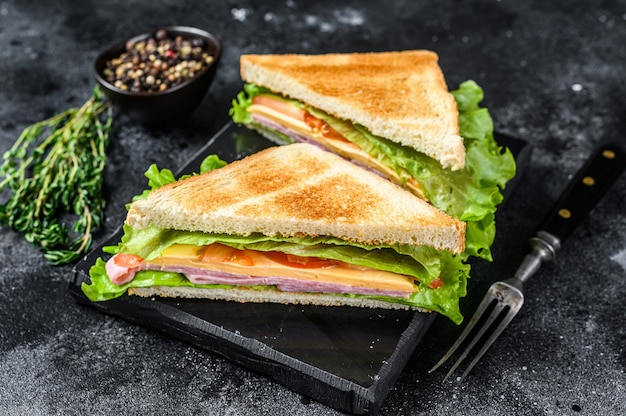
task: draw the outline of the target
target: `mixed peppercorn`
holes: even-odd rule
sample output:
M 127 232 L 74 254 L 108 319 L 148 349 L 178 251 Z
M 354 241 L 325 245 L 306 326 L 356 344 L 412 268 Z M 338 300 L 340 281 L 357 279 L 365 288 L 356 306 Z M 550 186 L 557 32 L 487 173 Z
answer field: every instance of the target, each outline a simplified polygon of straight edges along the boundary
M 126 51 L 119 56 L 106 62 L 103 72 L 103 76 L 109 83 L 122 90 L 133 92 L 161 92 L 180 84 L 194 77 L 210 65 L 213 61 L 213 56 L 209 54 L 204 40 L 200 38 L 184 38 L 179 35 L 170 34 L 162 28 L 148 38 L 137 41 L 129 41 L 126 45 Z

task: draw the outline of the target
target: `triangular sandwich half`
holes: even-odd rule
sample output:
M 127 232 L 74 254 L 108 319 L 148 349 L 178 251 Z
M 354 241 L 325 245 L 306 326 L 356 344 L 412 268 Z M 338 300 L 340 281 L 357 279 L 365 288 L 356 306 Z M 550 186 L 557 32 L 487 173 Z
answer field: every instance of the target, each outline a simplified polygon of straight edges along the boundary
M 465 149 L 459 133 L 458 112 L 454 98 L 449 92 L 435 53 L 428 51 L 392 52 L 312 55 L 244 55 L 240 58 L 242 78 L 247 82 L 253 83 L 302 101 L 308 105 L 325 111 L 341 119 L 349 120 L 366 128 L 372 133 L 400 144 L 412 147 L 438 160 L 445 167 L 456 170 L 462 168 L 465 162 Z M 260 108 L 251 108 L 250 112 L 273 119 L 272 107 L 260 104 Z M 312 132 L 321 136 L 318 140 L 324 140 L 322 132 Z
M 435 310 L 458 322 L 462 319 L 458 307 L 459 297 L 464 296 L 469 266 L 462 263 L 458 254 L 464 251 L 465 224 L 375 174 L 359 168 L 335 155 L 308 144 L 295 144 L 267 149 L 216 170 L 162 186 L 131 204 L 125 224 L 125 234 L 115 256 L 91 269 L 92 284 L 82 288 L 91 300 L 104 300 L 121 294 L 219 299 L 247 302 L 267 302 Z
M 237 96 L 230 113 L 235 122 L 255 130 L 277 143 L 309 142 L 335 153 L 360 166 L 373 170 L 451 215 L 467 223 L 467 250 L 463 257 L 476 256 L 491 260 L 490 248 L 495 234 L 494 213 L 502 198 L 500 190 L 515 173 L 515 163 L 510 152 L 503 152 L 493 138 L 493 125 L 488 112 L 477 105 L 482 99 L 482 89 L 472 81 L 464 82 L 459 90 L 449 91 L 435 52 L 424 50 L 309 55 L 291 54 L 242 55 L 240 59 L 241 76 L 245 82 L 244 91 Z

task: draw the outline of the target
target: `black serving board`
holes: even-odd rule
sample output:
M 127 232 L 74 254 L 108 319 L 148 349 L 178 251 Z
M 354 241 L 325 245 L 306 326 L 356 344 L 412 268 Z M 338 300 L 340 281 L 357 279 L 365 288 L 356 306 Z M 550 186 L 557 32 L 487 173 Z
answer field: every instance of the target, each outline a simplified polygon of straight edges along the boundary
M 74 269 L 74 279 L 70 284 L 70 291 L 78 302 L 92 306 L 102 312 L 148 327 L 163 331 L 187 343 L 223 356 L 235 363 L 259 372 L 299 393 L 337 409 L 355 414 L 375 414 L 389 393 L 403 368 L 435 317 L 434 313 L 343 307 L 327 307 L 274 304 L 260 304 L 188 299 L 155 299 L 126 296 L 105 302 L 91 303 L 80 289 L 81 283 L 89 281 L 88 271 L 98 257 L 108 258 L 101 247 L 118 244 L 122 234 L 121 226 L 107 241 L 90 252 Z M 198 171 L 200 163 L 207 155 L 214 154 L 229 162 L 273 145 L 256 133 L 230 122 L 210 140 L 187 165 L 177 172 L 177 176 Z M 529 148 L 524 141 L 499 134 L 499 143 L 510 148 L 518 160 L 518 179 L 520 167 L 525 165 L 530 154 Z M 514 181 L 507 188 L 507 193 L 514 187 Z

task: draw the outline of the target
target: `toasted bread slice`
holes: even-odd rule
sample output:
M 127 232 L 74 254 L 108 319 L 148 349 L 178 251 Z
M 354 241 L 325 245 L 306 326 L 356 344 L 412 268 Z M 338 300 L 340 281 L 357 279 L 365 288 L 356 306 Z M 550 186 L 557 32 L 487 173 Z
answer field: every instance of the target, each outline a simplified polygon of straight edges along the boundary
M 454 98 L 449 92 L 444 76 L 438 63 L 438 56 L 434 52 L 422 50 L 392 52 L 308 55 L 242 55 L 240 59 L 241 75 L 244 81 L 266 87 L 274 92 L 303 102 L 335 116 L 363 126 L 376 135 L 413 148 L 436 159 L 445 167 L 454 170 L 462 169 L 465 162 L 465 148 L 459 132 L 458 110 Z
M 275 288 L 264 288 L 264 290 L 256 290 L 245 287 L 241 288 L 234 287 L 226 289 L 216 288 L 209 289 L 188 287 L 151 286 L 153 287 L 144 287 L 128 288 L 128 295 L 147 297 L 164 297 L 221 300 L 234 301 L 244 303 L 271 303 L 328 306 L 344 306 L 402 310 L 416 310 L 422 312 L 432 312 L 429 310 L 405 304 L 358 296 L 338 296 L 334 294 L 305 292 L 283 292 Z
M 147 199 L 135 201 L 130 207 L 126 223 L 136 228 L 142 228 L 152 225 L 160 228 L 240 235 L 259 233 L 266 235 L 299 236 L 330 236 L 364 244 L 400 244 L 424 245 L 457 253 L 464 251 L 465 224 L 375 174 L 359 168 L 338 156 L 308 144 L 291 144 L 267 149 L 230 164 L 220 169 L 163 186 L 150 193 Z

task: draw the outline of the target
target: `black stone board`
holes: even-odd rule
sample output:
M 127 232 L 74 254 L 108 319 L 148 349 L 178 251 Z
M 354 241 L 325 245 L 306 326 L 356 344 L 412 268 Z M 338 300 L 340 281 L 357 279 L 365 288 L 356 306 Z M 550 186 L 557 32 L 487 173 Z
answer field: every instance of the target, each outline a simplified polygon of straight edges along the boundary
M 77 302 L 91 306 L 104 313 L 164 332 L 187 343 L 220 355 L 242 366 L 261 373 L 299 393 L 312 398 L 331 407 L 354 414 L 375 414 L 387 396 L 405 365 L 434 319 L 435 314 L 406 311 L 342 307 L 321 307 L 306 305 L 259 304 L 187 299 L 152 299 L 124 295 L 111 301 L 92 303 L 86 298 L 80 288 L 81 284 L 89 281 L 88 271 L 98 257 L 108 258 L 101 247 L 118 244 L 122 234 L 121 226 L 108 240 L 94 249 L 74 268 L 70 291 Z M 270 142 L 248 129 L 229 123 L 210 140 L 176 175 L 197 172 L 201 162 L 207 155 L 214 154 L 229 162 L 271 146 Z M 511 149 L 518 163 L 518 176 L 507 186 L 505 197 L 511 192 L 530 156 L 530 148 L 524 141 L 503 135 L 496 135 L 498 143 Z

